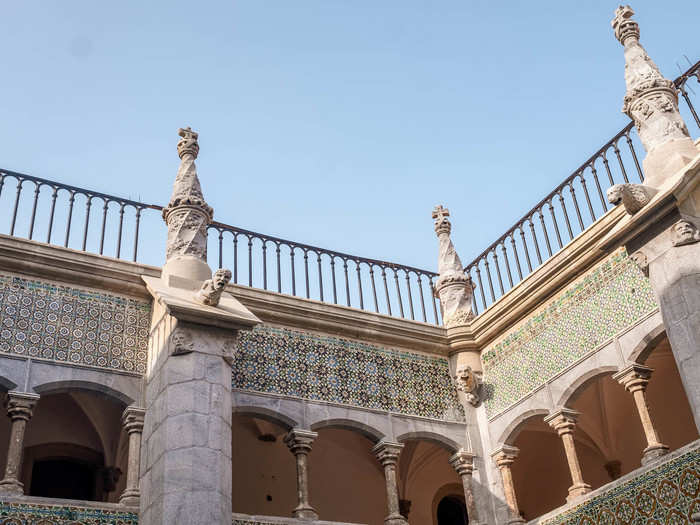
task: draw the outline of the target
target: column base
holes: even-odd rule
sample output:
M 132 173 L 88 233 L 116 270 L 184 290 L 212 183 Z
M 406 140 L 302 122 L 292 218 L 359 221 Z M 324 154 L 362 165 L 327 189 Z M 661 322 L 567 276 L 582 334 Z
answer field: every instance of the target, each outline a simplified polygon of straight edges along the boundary
M 591 486 L 585 483 L 576 484 L 571 486 L 568 490 L 568 495 L 565 501 L 569 502 L 582 496 L 592 491 L 591 490 Z
M 658 443 L 647 447 L 643 452 L 641 462 L 642 465 L 645 465 L 655 459 L 665 455 L 669 452 L 669 447 L 663 444 Z
M 519 516 L 518 517 L 514 517 L 510 518 L 507 522 L 507 525 L 511 525 L 522 524 L 526 522 L 526 520 Z
M 408 522 L 405 517 L 397 513 L 395 514 L 391 514 L 384 519 L 384 525 L 408 525 Z
M 0 494 L 15 495 L 24 495 L 24 489 L 23 484 L 17 480 L 13 479 L 4 479 L 0 481 Z
M 140 491 L 137 489 L 126 489 L 119 498 L 119 502 L 121 505 L 138 507 L 140 500 Z
M 316 520 L 318 519 L 318 515 L 314 508 L 309 506 L 307 507 L 298 507 L 293 510 L 292 515 L 294 518 L 303 519 Z

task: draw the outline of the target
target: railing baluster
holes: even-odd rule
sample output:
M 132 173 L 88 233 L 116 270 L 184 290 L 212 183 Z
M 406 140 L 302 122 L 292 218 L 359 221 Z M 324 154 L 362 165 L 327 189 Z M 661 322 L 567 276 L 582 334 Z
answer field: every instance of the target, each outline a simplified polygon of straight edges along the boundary
M 323 285 L 322 274 L 322 270 L 321 253 L 317 251 L 317 261 L 318 273 L 319 289 L 320 301 L 324 302 Z
M 89 220 L 91 208 L 92 200 L 93 196 L 88 196 L 86 203 L 86 213 L 84 227 L 82 246 L 82 251 L 86 251 L 87 240 L 88 234 Z
M 539 264 L 542 264 L 542 259 L 539 247 L 537 238 L 536 236 L 534 224 L 531 216 L 528 220 L 529 222 L 531 233 L 532 238 Z
M 522 280 L 523 276 L 516 243 L 513 233 L 511 233 L 510 238 L 512 250 L 515 258 L 519 279 Z M 522 234 L 522 229 L 521 232 Z M 512 287 L 512 282 L 511 285 Z
M 356 269 L 358 286 L 360 306 L 360 309 L 364 309 L 363 293 L 362 286 L 361 274 L 360 263 L 358 260 L 355 260 Z
M 522 245 L 523 245 L 526 257 L 526 261 L 528 266 L 528 271 L 532 273 L 532 266 L 529 251 L 525 237 L 525 234 L 521 224 L 519 228 L 521 239 Z
M 333 291 L 333 300 L 334 304 L 338 304 L 337 295 L 336 283 L 335 266 L 335 256 L 331 255 L 331 264 L 330 262 L 331 268 L 332 283 Z
M 478 307 L 478 302 L 476 298 L 476 293 L 472 293 L 472 306 L 474 314 L 474 315 L 478 315 L 479 312 Z M 471 274 L 472 266 L 471 266 L 467 268 L 466 267 L 465 272 L 471 281 L 473 285 L 474 289 L 476 286 L 474 283 L 473 278 Z
M 498 262 L 498 257 L 496 249 L 495 248 L 492 252 L 491 251 L 494 262 L 494 266 L 495 266 L 498 279 L 499 286 L 502 296 L 505 292 L 503 282 L 500 269 L 500 266 Z
M 249 287 L 250 285 L 252 288 L 253 276 L 252 255 L 253 237 L 248 235 L 248 259 Z
M 509 282 L 511 289 L 513 285 L 513 281 L 509 262 L 505 245 L 505 243 L 501 243 L 501 246 L 504 259 L 506 266 L 507 274 L 509 281 Z
M 403 303 L 399 284 L 398 274 L 396 268 L 392 268 L 392 269 L 394 273 L 395 284 L 397 293 L 398 302 L 400 309 L 400 314 L 402 318 L 405 318 L 404 311 Z
M 292 295 L 296 297 L 296 290 L 295 267 L 295 247 L 290 245 L 291 274 L 292 282 Z
M 233 239 L 234 259 L 234 283 L 237 284 L 238 282 L 238 234 L 234 233 Z
M 556 219 L 554 207 L 551 198 L 548 202 L 548 207 L 552 220 L 554 226 L 557 239 L 559 245 L 559 249 L 563 247 L 563 245 L 558 224 Z
M 437 308 L 437 300 L 435 292 L 434 284 L 430 276 L 429 280 L 431 300 L 433 306 L 434 318 L 436 325 L 440 325 L 440 319 L 438 315 Z
M 577 200 L 574 188 L 572 183 L 569 183 L 568 185 L 577 216 L 578 221 L 580 226 L 580 231 L 584 231 L 584 226 L 579 206 Z
M 223 230 L 217 228 L 218 232 L 218 268 L 223 268 Z
M 410 280 L 410 273 L 407 271 L 405 271 L 405 275 L 407 284 L 408 297 L 409 307 L 412 321 L 413 320 L 415 320 L 414 309 L 412 300 L 412 296 Z
M 686 90 L 684 84 L 679 86 L 682 96 L 688 106 L 695 121 L 697 126 L 700 127 L 700 119 L 692 103 L 691 102 Z
M 133 251 L 133 261 L 135 262 L 137 261 L 138 245 L 140 228 L 140 224 L 141 214 L 142 208 L 138 207 L 136 210 L 135 225 L 135 233 Z
M 644 182 L 644 176 L 637 157 L 630 135 L 628 130 L 625 134 L 625 138 L 633 158 L 640 182 Z
M 372 288 L 373 298 L 376 312 L 379 313 L 379 309 L 378 304 L 376 289 L 374 277 L 374 269 L 373 271 L 374 265 L 370 263 L 369 267 L 369 271 Z
M 545 239 L 546 243 L 546 245 L 549 255 L 551 256 L 553 252 L 552 251 L 548 233 L 544 219 L 542 211 L 542 208 L 538 208 L 538 213 Z
M 613 148 L 622 172 L 623 178 L 625 182 L 625 183 L 629 183 L 629 181 L 623 162 L 621 157 L 619 148 L 616 140 L 614 143 L 613 141 Z
M 384 288 L 387 306 L 388 315 L 392 315 L 391 303 L 389 294 L 388 289 L 387 279 L 386 276 L 385 267 L 382 266 L 381 269 Z
M 607 153 L 607 150 L 602 152 L 602 157 L 609 181 L 611 186 L 615 184 L 609 165 L 609 161 L 608 161 L 606 153 Z
M 571 241 L 573 238 L 573 233 L 566 206 L 561 189 L 558 193 L 560 204 L 564 214 L 565 221 L 569 235 Z M 551 252 L 550 255 L 551 257 Z
M 267 258 L 266 254 L 267 248 L 266 244 L 268 239 L 261 239 L 262 245 L 263 272 L 263 289 L 267 291 Z
M 106 221 L 109 201 L 105 200 L 104 202 L 103 211 L 101 231 L 100 241 L 100 245 L 99 254 L 102 255 L 103 253 L 104 242 L 106 225 Z
M 276 252 L 277 274 L 277 292 L 280 293 L 282 292 L 281 275 L 281 244 L 278 242 L 276 242 Z
M 598 178 L 597 171 L 595 167 L 595 160 L 590 165 L 591 170 L 593 175 L 597 191 L 600 201 L 604 211 L 607 211 L 607 204 L 606 199 L 603 194 L 601 186 Z
M 33 232 L 35 220 L 38 201 L 41 185 L 35 182 L 35 189 L 34 193 L 33 206 L 31 216 L 29 232 L 29 239 L 31 240 L 33 237 Z
M 495 302 L 496 300 L 490 269 L 489 263 L 488 260 L 488 253 L 487 255 L 484 259 L 484 264 L 487 276 L 489 287 L 489 289 L 492 301 Z
M 308 252 L 305 248 L 304 251 L 304 265 L 305 279 L 305 283 L 306 299 L 310 298 L 309 272 L 308 267 Z
M 55 206 L 57 198 L 58 191 L 58 187 L 53 186 L 51 207 L 50 212 L 49 221 L 46 244 L 51 242 L 51 237 L 53 224 L 55 213 Z M 0 181 L 0 189 L 2 185 L 2 181 Z
M 486 302 L 486 298 L 484 288 L 482 281 L 480 267 L 479 269 L 478 262 L 475 267 L 477 275 L 477 279 L 479 283 L 479 287 L 482 299 L 482 304 L 485 311 L 487 308 Z
M 585 179 L 582 172 L 579 175 L 582 187 L 584 191 L 584 195 L 586 199 L 587 204 L 591 218 L 592 222 L 595 222 L 596 219 L 587 187 Z M 583 224 L 581 224 L 582 232 L 583 230 Z
M 348 272 L 348 268 L 347 259 L 343 257 L 343 265 L 345 281 L 346 294 L 346 298 L 347 306 L 350 307 L 351 305 L 350 292 Z
M 119 217 L 118 237 L 117 241 L 116 258 L 120 258 L 121 248 L 122 235 L 123 231 L 123 224 L 125 204 L 123 202 L 120 206 Z
M 20 196 L 22 189 L 22 185 L 24 181 L 23 179 L 18 179 L 14 208 L 11 225 L 10 231 L 10 235 L 13 236 L 15 228 Z
M 420 297 L 421 310 L 422 314 L 423 322 L 427 322 L 426 309 L 425 310 L 424 297 L 424 292 L 422 286 L 422 280 L 421 275 L 417 275 L 418 279 L 418 285 Z

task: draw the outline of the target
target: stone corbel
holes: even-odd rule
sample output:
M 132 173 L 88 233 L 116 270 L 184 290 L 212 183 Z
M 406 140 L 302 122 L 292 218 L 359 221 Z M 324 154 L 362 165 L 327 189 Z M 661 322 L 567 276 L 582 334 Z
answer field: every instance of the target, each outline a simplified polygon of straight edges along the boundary
M 676 247 L 697 243 L 700 239 L 700 232 L 696 226 L 690 221 L 685 219 L 681 219 L 672 225 L 671 230 L 671 242 L 675 248 Z

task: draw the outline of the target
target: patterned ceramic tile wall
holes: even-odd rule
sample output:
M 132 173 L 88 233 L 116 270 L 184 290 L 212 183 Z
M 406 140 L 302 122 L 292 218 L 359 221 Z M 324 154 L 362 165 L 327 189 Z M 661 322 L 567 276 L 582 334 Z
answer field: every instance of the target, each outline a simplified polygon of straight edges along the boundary
M 643 473 L 634 479 L 615 486 L 600 495 L 596 496 L 576 507 L 539 523 L 543 525 L 624 525 L 631 524 L 666 525 L 689 525 L 693 523 L 691 515 L 700 510 L 700 501 L 698 497 L 700 490 L 700 451 L 696 448 L 664 464 Z
M 151 303 L 113 294 L 79 289 L 49 282 L 8 275 L 0 275 L 0 354 L 10 354 L 143 374 L 146 365 L 148 332 L 151 314 Z
M 538 312 L 484 352 L 482 356 L 485 377 L 486 407 L 489 416 L 494 416 L 525 396 L 531 391 L 624 329 L 653 311 L 657 306 L 656 299 L 647 279 L 622 248 L 566 289 Z
M 260 327 L 242 335 L 234 366 L 233 384 L 235 388 L 274 393 L 297 397 L 452 421 L 464 421 L 464 414 L 451 381 L 447 359 L 384 348 L 334 337 L 329 337 L 284 329 Z
M 0 525 L 138 525 L 138 517 L 137 513 L 118 510 L 107 510 L 73 506 L 60 506 L 36 504 L 13 502 L 0 502 Z

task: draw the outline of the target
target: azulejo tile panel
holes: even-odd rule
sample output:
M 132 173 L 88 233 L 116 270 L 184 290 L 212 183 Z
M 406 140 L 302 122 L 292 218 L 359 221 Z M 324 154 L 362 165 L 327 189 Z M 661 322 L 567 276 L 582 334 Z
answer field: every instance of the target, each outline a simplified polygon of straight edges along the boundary
M 9 354 L 134 373 L 144 373 L 146 365 L 148 333 L 151 315 L 151 303 L 113 294 L 80 289 L 44 281 L 9 275 L 0 275 L 0 355 Z
M 486 394 L 486 407 L 489 417 L 498 414 L 555 375 L 655 309 L 657 302 L 648 280 L 622 248 L 575 282 L 529 319 L 517 327 L 498 342 L 482 353 Z
M 700 451 L 696 448 L 640 475 L 634 479 L 616 486 L 600 495 L 594 497 L 578 506 L 551 518 L 541 521 L 539 525 L 602 525 L 651 524 L 688 525 L 692 523 L 691 514 L 700 511 Z
M 344 339 L 270 327 L 259 327 L 242 335 L 233 368 L 233 387 L 243 389 L 291 396 L 450 421 L 464 421 L 464 414 L 451 380 L 447 359 L 385 348 Z
M 46 505 L 14 502 L 0 502 L 0 525 L 115 525 L 138 525 L 138 515 L 133 512 L 89 508 L 87 507 Z

